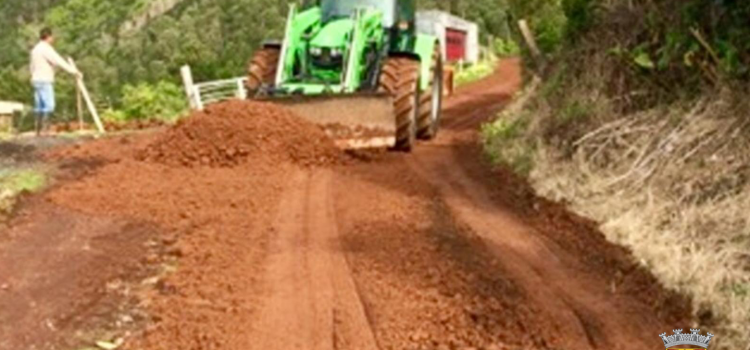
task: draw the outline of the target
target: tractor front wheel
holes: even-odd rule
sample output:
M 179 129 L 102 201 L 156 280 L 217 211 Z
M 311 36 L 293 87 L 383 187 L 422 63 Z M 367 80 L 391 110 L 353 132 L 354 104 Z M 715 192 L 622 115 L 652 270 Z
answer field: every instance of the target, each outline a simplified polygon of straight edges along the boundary
M 248 79 L 246 85 L 248 92 L 248 98 L 255 98 L 262 86 L 273 84 L 276 76 L 277 68 L 280 57 L 280 52 L 279 48 L 267 47 L 257 51 L 248 65 Z
M 379 85 L 379 91 L 389 93 L 393 98 L 397 129 L 395 149 L 408 152 L 411 151 L 416 141 L 417 127 L 417 118 L 419 115 L 420 93 L 419 89 L 420 63 L 414 59 L 402 57 L 394 57 L 388 59 L 382 68 Z

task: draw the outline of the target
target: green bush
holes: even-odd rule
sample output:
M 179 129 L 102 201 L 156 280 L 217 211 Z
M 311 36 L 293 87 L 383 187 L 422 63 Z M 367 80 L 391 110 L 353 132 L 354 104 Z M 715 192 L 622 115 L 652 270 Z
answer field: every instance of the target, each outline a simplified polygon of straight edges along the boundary
M 500 57 L 509 57 L 516 56 L 520 54 L 520 48 L 516 42 L 512 39 L 508 39 L 496 38 L 493 43 L 493 52 Z
M 510 8 L 514 18 L 519 19 L 526 19 L 533 32 L 540 50 L 548 54 L 557 52 L 563 42 L 566 31 L 567 19 L 562 7 L 561 0 L 509 0 Z
M 486 60 L 473 65 L 469 66 L 458 71 L 455 76 L 455 84 L 458 86 L 473 82 L 481 79 L 486 77 L 490 75 L 494 72 L 494 64 L 495 64 L 493 60 Z
M 127 115 L 123 110 L 108 109 L 103 112 L 101 116 L 102 120 L 106 122 L 118 124 L 127 122 L 129 119 Z
M 182 89 L 177 85 L 170 82 L 162 81 L 156 84 L 143 83 L 136 85 L 126 85 L 123 89 L 123 97 L 121 103 L 121 108 L 114 110 L 109 110 L 103 114 L 106 121 L 122 122 L 132 120 L 143 120 L 152 119 L 170 122 L 174 121 L 187 110 L 187 105 Z
M 659 5 L 649 9 L 648 13 L 639 24 L 613 28 L 607 26 L 610 18 L 638 18 L 643 17 L 639 6 L 632 8 L 631 12 L 623 10 L 618 12 L 602 10 L 595 13 L 601 23 L 591 27 L 601 33 L 621 33 L 618 37 L 609 37 L 606 44 L 597 40 L 600 46 L 611 45 L 609 51 L 629 67 L 627 86 L 650 84 L 654 91 L 664 90 L 665 86 L 679 86 L 679 89 L 668 89 L 674 92 L 698 92 L 709 84 L 715 85 L 731 81 L 738 82 L 750 80 L 750 30 L 746 20 L 750 14 L 750 3 L 745 1 L 664 0 Z M 563 0 L 572 3 L 581 2 L 579 10 L 567 9 L 566 13 L 569 18 L 569 27 L 573 26 L 573 15 L 581 26 L 591 25 L 594 20 L 592 0 Z
M 574 39 L 575 35 L 589 28 L 593 23 L 594 18 L 593 13 L 593 0 L 562 0 L 561 5 L 567 19 L 566 34 L 569 39 Z
M 0 170 L 0 218 L 11 211 L 17 202 L 17 196 L 25 192 L 36 192 L 41 190 L 46 186 L 48 182 L 46 174 L 42 170 L 32 169 L 5 168 Z
M 590 103 L 583 101 L 575 100 L 570 101 L 566 101 L 564 106 L 561 111 L 558 115 L 558 121 L 563 125 L 579 122 L 585 122 L 592 116 L 593 112 L 593 107 Z
M 527 142 L 524 137 L 528 128 L 528 116 L 521 116 L 516 119 L 510 119 L 506 116 L 501 115 L 498 119 L 491 123 L 483 125 L 482 130 L 482 137 L 485 151 L 492 163 L 504 165 L 521 175 L 527 175 L 533 170 L 535 150 L 533 146 Z
M 533 28 L 535 31 L 537 41 L 540 48 L 543 52 L 553 53 L 557 51 L 561 45 L 563 41 L 566 25 L 566 19 L 563 13 L 560 12 L 559 9 L 551 7 L 546 7 L 545 9 L 536 20 L 536 23 L 532 23 Z

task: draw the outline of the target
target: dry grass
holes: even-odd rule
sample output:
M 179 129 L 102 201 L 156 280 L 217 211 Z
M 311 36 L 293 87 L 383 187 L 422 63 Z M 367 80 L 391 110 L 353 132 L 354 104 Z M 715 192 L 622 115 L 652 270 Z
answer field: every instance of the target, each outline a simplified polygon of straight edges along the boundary
M 653 55 L 665 46 L 664 35 L 680 30 L 684 13 L 674 10 L 686 2 L 674 0 L 658 2 L 629 2 L 606 0 L 598 2 L 596 13 L 597 23 L 573 45 L 565 48 L 541 74 L 546 81 L 537 89 L 531 90 L 495 122 L 484 128 L 485 146 L 489 155 L 498 162 L 525 171 L 539 194 L 569 203 L 572 209 L 601 223 L 601 229 L 611 241 L 631 248 L 636 259 L 651 270 L 665 286 L 691 296 L 695 312 L 696 325 L 673 325 L 677 328 L 701 327 L 717 336 L 711 343 L 711 349 L 750 350 L 750 100 L 746 98 L 750 85 L 745 81 L 720 81 L 710 85 L 698 68 L 674 63 L 662 70 L 646 69 L 635 62 L 638 47 L 649 47 Z M 700 51 L 696 59 L 710 65 L 714 63 L 706 52 Z M 642 19 L 659 18 L 657 22 Z
M 585 133 L 570 141 L 571 152 L 550 143 L 550 131 L 542 129 L 559 113 L 537 99 L 532 109 L 537 112 L 522 137 L 503 141 L 505 147 L 534 147 L 534 167 L 530 174 L 531 181 L 540 194 L 550 198 L 569 202 L 573 210 L 600 222 L 602 230 L 611 241 L 631 248 L 635 257 L 667 286 L 692 297 L 697 325 L 676 325 L 684 328 L 701 327 L 717 335 L 711 348 L 750 350 L 750 218 L 750 120 L 746 116 L 750 108 L 732 92 L 724 92 L 684 105 L 672 105 L 669 109 L 650 110 L 618 118 L 605 103 L 596 103 L 594 122 L 587 121 Z M 588 99 L 592 95 L 567 91 L 572 96 Z M 528 110 L 515 116 L 528 116 Z M 487 142 L 496 148 L 503 146 Z

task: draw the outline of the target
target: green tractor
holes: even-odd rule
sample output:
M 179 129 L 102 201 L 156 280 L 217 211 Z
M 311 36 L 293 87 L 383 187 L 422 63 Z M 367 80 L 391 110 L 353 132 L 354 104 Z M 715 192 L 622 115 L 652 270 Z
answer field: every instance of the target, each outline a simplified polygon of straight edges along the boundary
M 415 0 L 311 0 L 299 9 L 291 5 L 283 42 L 279 43 L 266 42 L 249 63 L 247 86 L 249 98 L 274 101 L 285 105 L 302 117 L 321 125 L 344 148 L 388 147 L 409 152 L 418 138 L 427 140 L 435 136 L 440 125 L 443 79 L 442 57 L 439 40 L 435 37 L 417 33 L 415 23 Z

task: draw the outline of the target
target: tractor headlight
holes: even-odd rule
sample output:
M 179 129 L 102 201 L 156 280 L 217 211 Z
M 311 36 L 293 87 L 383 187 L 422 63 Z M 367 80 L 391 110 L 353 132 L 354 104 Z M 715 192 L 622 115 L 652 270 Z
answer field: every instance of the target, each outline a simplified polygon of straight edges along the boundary
M 343 54 L 343 50 L 339 48 L 332 48 L 331 51 L 331 57 L 336 58 L 341 57 Z
M 322 48 L 318 47 L 312 47 L 310 50 L 310 54 L 313 56 L 321 56 L 323 52 Z

